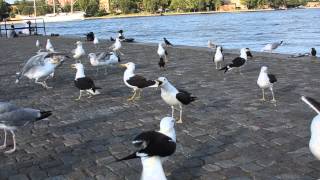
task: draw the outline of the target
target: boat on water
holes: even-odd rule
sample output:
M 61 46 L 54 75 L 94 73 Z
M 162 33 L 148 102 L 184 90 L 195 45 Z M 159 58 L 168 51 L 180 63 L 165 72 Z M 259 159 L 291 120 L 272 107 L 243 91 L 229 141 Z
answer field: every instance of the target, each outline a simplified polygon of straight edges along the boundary
M 85 19 L 84 15 L 86 14 L 83 12 L 75 12 L 73 13 L 61 13 L 47 14 L 43 16 L 37 16 L 37 18 L 42 19 L 47 23 L 48 22 L 57 22 L 74 21 L 80 21 Z M 25 20 L 32 19 L 35 17 L 25 16 L 20 17 Z

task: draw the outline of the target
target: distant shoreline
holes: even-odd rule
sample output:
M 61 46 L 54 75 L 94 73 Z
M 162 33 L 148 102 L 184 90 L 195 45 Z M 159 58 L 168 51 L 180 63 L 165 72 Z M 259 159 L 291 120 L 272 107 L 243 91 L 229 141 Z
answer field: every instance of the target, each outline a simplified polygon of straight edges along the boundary
M 110 15 L 98 17 L 86 17 L 85 20 L 105 19 L 109 19 L 126 18 L 133 18 L 146 17 L 165 16 L 178 16 L 187 15 L 210 14 L 229 13 L 233 13 L 252 12 L 263 12 L 274 11 L 278 11 L 278 9 L 254 9 L 250 10 L 244 10 L 226 11 L 210 11 L 192 12 L 178 12 L 160 13 L 156 14 L 146 13 L 142 13 L 126 14 L 114 15 Z M 320 9 L 320 7 L 306 7 L 303 9 Z M 290 10 L 295 9 L 293 8 L 291 9 L 284 9 L 286 10 Z
M 174 16 L 189 15 L 206 14 L 210 14 L 227 13 L 231 13 L 250 12 L 258 12 L 271 11 L 275 11 L 275 9 L 256 9 L 252 10 L 244 10 L 226 11 L 210 11 L 192 12 L 178 12 L 160 13 L 155 14 L 147 13 L 140 13 L 126 14 L 114 15 L 110 15 L 98 17 L 88 17 L 84 18 L 87 20 L 102 19 L 108 19 L 125 18 L 129 18 L 144 17 L 163 16 Z

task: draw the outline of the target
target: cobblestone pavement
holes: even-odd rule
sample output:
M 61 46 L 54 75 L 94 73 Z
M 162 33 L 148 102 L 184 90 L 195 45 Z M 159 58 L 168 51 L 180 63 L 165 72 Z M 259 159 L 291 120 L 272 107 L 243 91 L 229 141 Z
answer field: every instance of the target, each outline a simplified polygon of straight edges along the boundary
M 168 180 L 183 180 L 200 179 L 204 180 L 229 179 L 236 180 L 259 179 L 315 179 L 320 177 L 320 162 L 313 157 L 308 148 L 310 134 L 309 127 L 315 113 L 299 100 L 301 94 L 318 98 L 320 81 L 319 62 L 312 61 L 309 57 L 300 59 L 289 59 L 286 55 L 253 53 L 254 57 L 243 70 L 243 77 L 235 71 L 228 74 L 216 71 L 212 59 L 212 52 L 205 48 L 181 47 L 169 48 L 169 62 L 167 71 L 159 71 L 156 44 L 124 44 L 122 62 L 132 61 L 137 64 L 136 73 L 151 79 L 164 76 L 177 87 L 188 90 L 198 97 L 198 101 L 184 107 L 184 123 L 176 126 L 178 145 L 176 153 L 163 164 Z M 141 164 L 139 159 L 116 163 L 110 163 L 116 158 L 122 157 L 135 150 L 130 142 L 135 135 L 146 130 L 155 130 L 159 128 L 160 119 L 171 114 L 171 109 L 161 98 L 159 89 L 144 89 L 142 99 L 134 103 L 127 102 L 127 97 L 131 95 L 130 89 L 125 86 L 122 80 L 123 70 L 117 67 L 109 69 L 107 74 L 102 70 L 96 75 L 96 68 L 90 67 L 88 58 L 84 60 L 86 74 L 95 80 L 97 86 L 102 87 L 101 94 L 90 99 L 84 98 L 80 101 L 75 101 L 79 92 L 73 85 L 75 71 L 69 67 L 74 61 L 70 60 L 57 70 L 53 79 L 48 80 L 48 85 L 55 88 L 46 90 L 24 78 L 19 84 L 15 84 L 15 75 L 21 64 L 36 52 L 35 42 L 37 37 L 23 37 L 15 39 L 0 39 L 0 74 L 1 80 L 0 99 L 13 102 L 21 106 L 51 110 L 55 113 L 47 121 L 41 121 L 20 129 L 17 133 L 18 150 L 9 156 L 0 151 L 0 180 L 48 179 L 52 180 L 71 179 L 104 179 L 108 180 L 123 179 L 134 180 L 140 178 Z M 278 101 L 277 106 L 267 102 L 260 102 L 261 91 L 256 84 L 261 65 L 269 65 L 269 70 L 277 76 L 278 80 L 275 86 L 275 94 Z M 57 50 L 68 52 L 75 47 L 74 42 L 79 39 L 56 37 L 51 39 Z M 239 53 L 226 49 L 226 62 L 231 61 Z M 87 53 L 97 51 L 91 43 L 84 42 Z M 111 43 L 103 42 L 99 49 L 104 49 Z M 46 37 L 38 37 L 43 44 Z M 266 90 L 269 101 L 272 95 Z M 3 132 L 0 136 L 2 144 Z

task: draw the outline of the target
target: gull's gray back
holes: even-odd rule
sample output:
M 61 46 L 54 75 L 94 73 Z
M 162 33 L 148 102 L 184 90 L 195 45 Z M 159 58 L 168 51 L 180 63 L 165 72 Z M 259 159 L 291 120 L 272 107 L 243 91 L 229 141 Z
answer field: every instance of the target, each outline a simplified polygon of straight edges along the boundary
M 22 126 L 26 125 L 29 122 L 35 121 L 39 116 L 40 118 L 40 111 L 35 109 L 27 108 L 21 108 L 16 106 L 9 103 L 4 102 L 0 102 L 0 123 L 4 124 L 7 126 Z
M 27 72 L 32 68 L 35 66 L 40 66 L 44 65 L 44 63 L 45 57 L 50 53 L 46 52 L 41 52 L 36 55 L 30 58 L 25 64 L 21 72 L 21 75 L 25 74 Z

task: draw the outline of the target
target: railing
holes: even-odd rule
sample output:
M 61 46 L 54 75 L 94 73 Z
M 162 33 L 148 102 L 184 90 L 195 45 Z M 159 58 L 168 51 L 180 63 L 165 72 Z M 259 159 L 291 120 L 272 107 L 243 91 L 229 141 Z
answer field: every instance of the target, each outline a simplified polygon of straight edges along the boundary
M 5 32 L 6 37 L 8 37 L 8 30 L 19 30 L 28 29 L 29 31 L 29 35 L 33 34 L 31 33 L 33 30 L 34 34 L 38 34 L 38 30 L 43 29 L 43 32 L 45 36 L 46 34 L 46 30 L 45 23 L 44 19 L 40 18 L 32 18 L 34 19 L 30 19 L 12 20 L 8 21 L 6 20 L 1 24 L 0 25 L 0 36 L 2 37 L 3 34 L 2 31 L 6 31 Z M 16 27 L 13 29 L 10 27 L 11 23 L 9 25 L 9 22 L 26 22 L 29 21 L 32 23 L 27 27 Z M 41 23 L 38 23 L 39 20 L 43 22 L 42 23 L 42 27 L 41 25 L 39 26 L 38 24 L 41 24 Z

